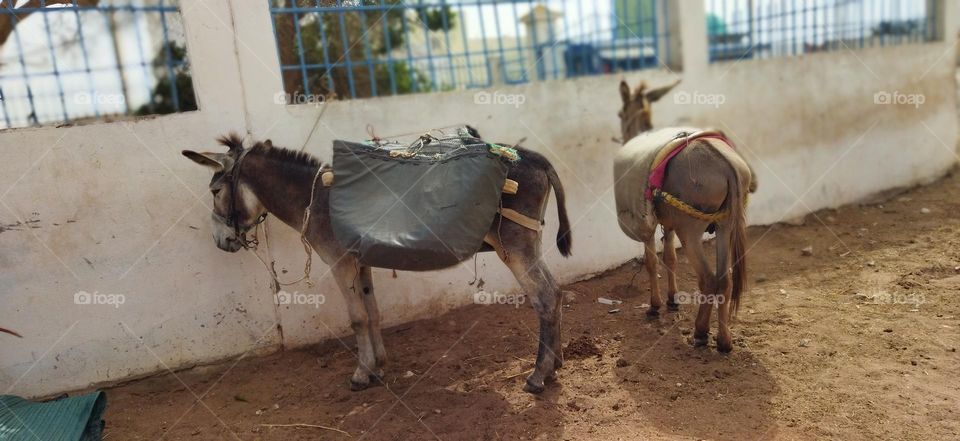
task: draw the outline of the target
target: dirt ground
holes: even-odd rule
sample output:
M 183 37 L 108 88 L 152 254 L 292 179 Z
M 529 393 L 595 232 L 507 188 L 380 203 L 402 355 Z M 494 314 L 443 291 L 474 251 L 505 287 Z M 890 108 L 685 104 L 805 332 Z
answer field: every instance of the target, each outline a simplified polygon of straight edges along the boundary
M 956 174 L 933 185 L 807 216 L 804 224 L 750 228 L 749 265 L 752 283 L 733 326 L 735 350 L 727 355 L 689 344 L 695 306 L 687 305 L 652 322 L 645 317 L 649 280 L 634 261 L 598 277 L 563 287 L 572 294 L 564 306 L 563 327 L 566 365 L 541 397 L 521 392 L 524 375 L 534 359 L 537 323 L 532 309 L 499 305 L 466 307 L 432 319 L 411 323 L 384 331 L 391 362 L 386 371 L 387 385 L 351 393 L 346 383 L 356 363 L 352 339 L 334 340 L 305 349 L 244 360 L 147 379 L 108 389 L 107 440 L 206 439 L 297 440 L 363 438 L 373 440 L 442 439 L 446 440 L 827 439 L 877 439 L 922 440 L 960 439 L 960 178 Z M 690 269 L 681 258 L 681 288 L 692 290 L 695 283 Z M 617 313 L 597 302 L 598 296 L 623 300 Z M 317 427 L 269 427 L 280 424 L 307 424 L 333 427 L 348 434 Z M 205 395 L 200 405 L 190 391 Z M 801 251 L 812 245 L 812 257 Z

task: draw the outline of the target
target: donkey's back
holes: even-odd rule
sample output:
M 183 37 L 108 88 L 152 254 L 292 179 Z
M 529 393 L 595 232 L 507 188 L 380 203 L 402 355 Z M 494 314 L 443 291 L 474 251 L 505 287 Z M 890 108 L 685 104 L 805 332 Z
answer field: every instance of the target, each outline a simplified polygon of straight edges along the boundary
M 642 133 L 628 141 L 617 153 L 614 160 L 615 197 L 618 219 L 621 229 L 634 240 L 642 241 L 653 234 L 657 224 L 652 203 L 646 197 L 645 193 L 652 166 L 658 155 L 669 143 L 685 133 L 695 133 L 703 130 L 691 127 L 669 127 Z

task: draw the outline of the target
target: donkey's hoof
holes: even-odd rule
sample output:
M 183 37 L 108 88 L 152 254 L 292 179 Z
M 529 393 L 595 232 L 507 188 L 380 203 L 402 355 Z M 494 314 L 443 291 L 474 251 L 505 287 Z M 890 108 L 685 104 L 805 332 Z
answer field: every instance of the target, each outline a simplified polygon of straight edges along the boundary
M 647 317 L 651 319 L 659 318 L 660 313 L 659 312 L 659 308 L 650 307 L 646 312 Z
M 724 342 L 718 339 L 717 342 L 717 348 L 718 352 L 724 353 L 728 353 L 732 351 L 733 347 L 732 342 L 726 341 L 728 342 Z
M 708 345 L 709 341 L 709 340 L 708 336 L 699 337 L 695 336 L 694 336 L 692 340 L 695 347 L 703 347 Z
M 545 385 L 542 383 L 538 385 L 533 383 L 528 379 L 525 383 L 522 389 L 528 393 L 534 394 L 538 394 L 542 393 L 545 389 Z
M 679 304 L 677 303 L 667 301 L 667 310 L 670 312 L 676 312 L 680 310 Z
M 365 383 L 363 382 L 358 382 L 352 379 L 350 381 L 350 390 L 353 391 L 361 391 L 367 389 L 370 385 L 369 381 Z

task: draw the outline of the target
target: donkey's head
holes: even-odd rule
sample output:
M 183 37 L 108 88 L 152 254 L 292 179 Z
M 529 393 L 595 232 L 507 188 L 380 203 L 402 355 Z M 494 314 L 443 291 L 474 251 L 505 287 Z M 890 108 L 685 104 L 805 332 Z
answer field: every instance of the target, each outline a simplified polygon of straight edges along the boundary
M 678 80 L 672 84 L 660 88 L 648 90 L 645 82 L 641 81 L 637 89 L 632 93 L 626 81 L 620 81 L 620 90 L 623 106 L 620 112 L 622 142 L 624 143 L 641 133 L 652 129 L 651 114 L 651 104 L 664 96 L 681 81 Z
M 241 179 L 241 169 L 246 155 L 251 149 L 243 149 L 242 140 L 236 133 L 219 138 L 218 142 L 229 149 L 227 153 L 196 152 L 188 150 L 181 151 L 184 156 L 199 164 L 212 169 L 214 173 L 209 185 L 214 201 L 212 216 L 214 223 L 214 237 L 217 247 L 225 251 L 234 252 L 251 245 L 246 236 L 247 232 L 265 219 L 267 211 L 253 192 Z

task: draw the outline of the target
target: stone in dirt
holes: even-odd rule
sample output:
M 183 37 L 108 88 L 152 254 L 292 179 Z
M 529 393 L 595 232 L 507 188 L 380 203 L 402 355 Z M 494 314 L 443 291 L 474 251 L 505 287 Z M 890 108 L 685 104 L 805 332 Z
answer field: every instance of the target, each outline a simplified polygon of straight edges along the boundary
M 807 246 L 801 250 L 801 254 L 804 256 L 812 256 L 813 254 L 813 247 L 811 246 Z

